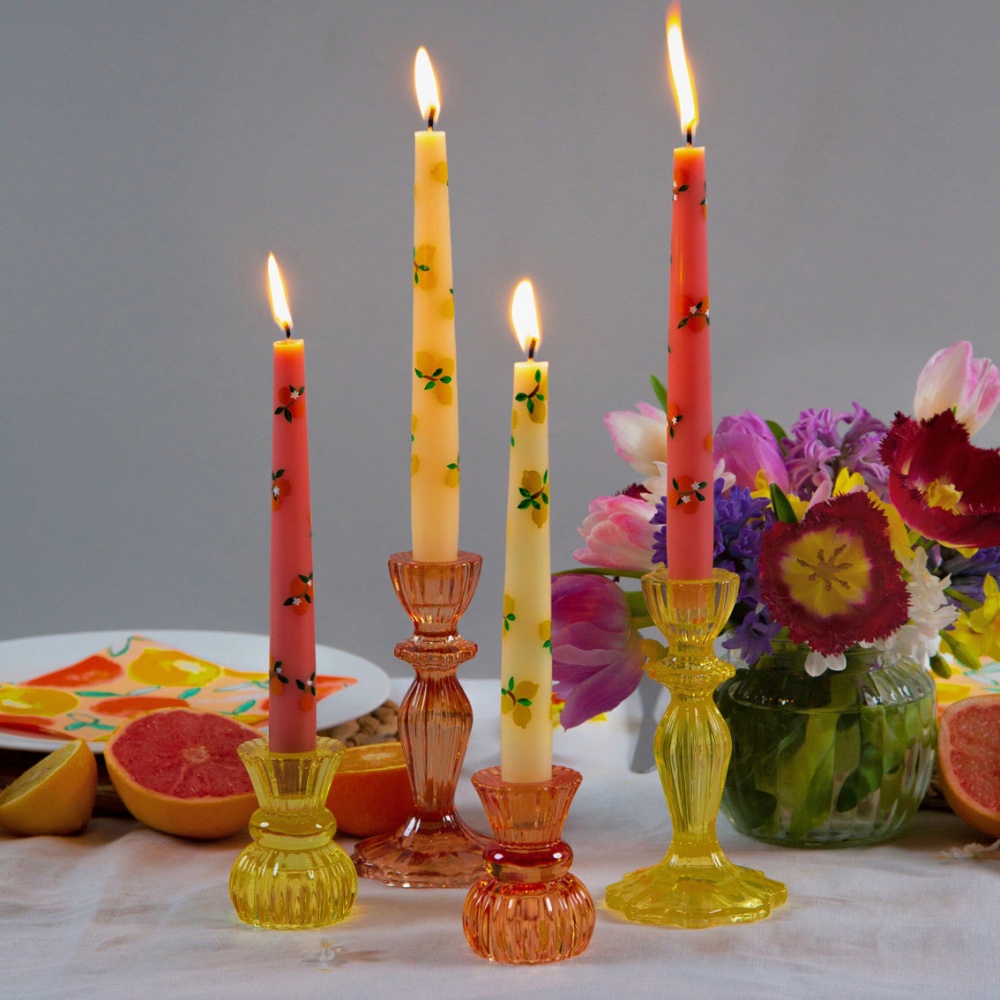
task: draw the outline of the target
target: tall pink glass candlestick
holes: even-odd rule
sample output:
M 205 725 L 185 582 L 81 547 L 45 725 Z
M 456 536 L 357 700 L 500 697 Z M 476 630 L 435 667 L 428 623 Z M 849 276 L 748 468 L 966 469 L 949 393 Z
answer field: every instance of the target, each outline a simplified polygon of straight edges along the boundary
M 692 146 L 697 119 L 696 97 L 684 53 L 679 10 L 672 7 L 667 18 L 667 41 L 672 83 L 686 145 L 674 150 L 667 382 L 668 415 L 667 466 L 667 567 L 672 579 L 711 579 L 712 573 L 714 522 L 712 439 L 712 403 L 705 168 L 705 149 Z
M 274 343 L 273 368 L 270 575 L 270 649 L 269 748 L 272 753 L 313 752 L 316 738 L 315 629 L 313 606 L 313 577 L 304 341 L 292 338 L 292 320 L 275 258 L 271 254 L 268 264 L 270 291 L 275 320 L 286 336 Z

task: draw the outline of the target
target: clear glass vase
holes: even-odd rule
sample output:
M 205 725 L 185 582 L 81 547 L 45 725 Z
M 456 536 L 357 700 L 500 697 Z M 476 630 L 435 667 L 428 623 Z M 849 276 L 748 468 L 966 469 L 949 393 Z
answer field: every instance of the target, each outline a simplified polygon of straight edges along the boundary
M 777 640 L 772 654 L 720 685 L 715 699 L 732 735 L 733 749 L 722 800 L 722 811 L 738 831 L 767 843 L 800 847 L 836 847 L 879 843 L 898 834 L 914 815 L 926 791 L 933 767 L 936 737 L 935 687 L 928 673 L 908 660 L 886 665 L 876 650 L 853 647 L 847 651 L 847 669 L 810 678 L 803 667 L 809 648 Z

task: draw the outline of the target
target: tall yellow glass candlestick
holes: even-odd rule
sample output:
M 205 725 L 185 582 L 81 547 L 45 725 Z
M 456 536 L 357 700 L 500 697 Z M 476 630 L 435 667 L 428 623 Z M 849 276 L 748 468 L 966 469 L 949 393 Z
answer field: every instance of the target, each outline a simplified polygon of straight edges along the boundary
M 514 330 L 529 359 L 514 364 L 514 373 L 507 513 L 503 636 L 501 660 L 501 770 L 503 782 L 517 783 L 550 781 L 552 773 L 552 727 L 550 717 L 552 678 L 551 632 L 551 584 L 548 452 L 548 363 L 533 360 L 541 337 L 531 282 L 522 280 L 514 294 L 511 313 Z
M 413 559 L 420 561 L 449 562 L 457 558 L 459 519 L 459 451 L 455 329 L 446 134 L 434 127 L 440 112 L 440 100 L 436 80 L 425 48 L 419 49 L 415 62 L 415 80 L 422 117 L 428 122 L 426 130 L 415 132 L 413 275 L 413 337 L 411 443 L 411 519 Z

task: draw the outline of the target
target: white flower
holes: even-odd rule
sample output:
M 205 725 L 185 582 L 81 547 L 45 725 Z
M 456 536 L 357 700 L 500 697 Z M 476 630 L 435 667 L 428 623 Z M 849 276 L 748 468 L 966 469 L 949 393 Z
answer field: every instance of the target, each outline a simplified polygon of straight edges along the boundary
M 821 676 L 827 669 L 835 672 L 845 670 L 847 663 L 845 653 L 840 653 L 827 656 L 812 650 L 806 658 L 804 668 L 807 674 L 812 677 Z
M 939 578 L 927 569 L 927 552 L 918 546 L 905 569 L 909 578 L 907 584 L 909 599 L 910 620 L 886 639 L 877 641 L 871 645 L 883 652 L 887 662 L 894 663 L 902 659 L 910 659 L 924 668 L 929 668 L 931 658 L 938 653 L 941 641 L 939 633 L 958 618 L 959 611 L 947 601 L 944 591 L 950 584 L 950 576 Z

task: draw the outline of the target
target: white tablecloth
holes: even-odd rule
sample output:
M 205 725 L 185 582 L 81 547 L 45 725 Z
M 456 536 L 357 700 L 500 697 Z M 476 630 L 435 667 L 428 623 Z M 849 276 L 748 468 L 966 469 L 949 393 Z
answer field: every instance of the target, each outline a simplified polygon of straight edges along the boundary
M 496 966 L 473 955 L 463 936 L 460 913 L 466 890 L 403 890 L 363 880 L 349 920 L 321 931 L 270 932 L 240 924 L 228 899 L 228 873 L 247 836 L 199 845 L 154 832 L 132 821 L 97 818 L 82 836 L 71 838 L 0 838 L 0 996 L 15 998 L 201 997 L 210 998 L 402 996 L 433 998 L 643 996 L 838 998 L 996 997 L 1000 988 L 1000 859 L 995 853 L 973 861 L 944 858 L 943 850 L 985 840 L 951 814 L 922 811 L 907 834 L 889 845 L 819 852 L 775 848 L 741 837 L 720 816 L 719 837 L 729 857 L 786 883 L 790 901 L 761 923 L 700 930 L 667 929 L 630 924 L 603 904 L 604 888 L 624 873 L 660 860 L 669 842 L 669 818 L 657 775 L 628 771 L 641 713 L 636 696 L 607 719 L 555 737 L 555 758 L 585 776 L 564 832 L 576 856 L 573 870 L 590 889 L 599 909 L 594 939 L 582 957 L 550 966 Z M 456 802 L 473 827 L 488 829 L 467 775 L 498 762 L 497 684 L 476 680 L 465 683 L 477 717 Z M 393 698 L 400 699 L 408 682 L 394 681 Z

